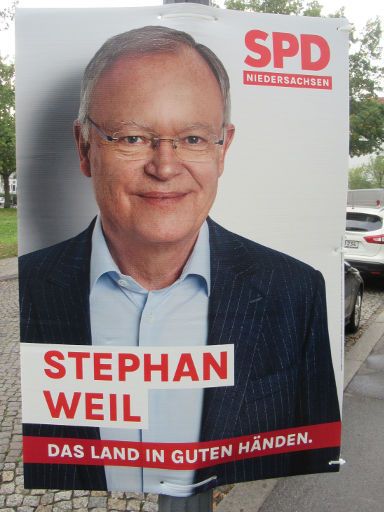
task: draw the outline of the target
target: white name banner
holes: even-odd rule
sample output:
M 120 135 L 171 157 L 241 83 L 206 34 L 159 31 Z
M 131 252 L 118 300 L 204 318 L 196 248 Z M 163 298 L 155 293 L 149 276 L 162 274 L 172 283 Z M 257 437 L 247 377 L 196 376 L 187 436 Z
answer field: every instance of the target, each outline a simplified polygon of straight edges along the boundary
M 182 389 L 230 386 L 234 385 L 234 361 L 233 344 L 195 347 L 129 347 L 123 351 L 122 346 L 102 348 L 91 346 L 21 343 L 22 414 L 24 423 L 53 424 L 129 428 L 148 428 L 148 392 L 152 389 Z

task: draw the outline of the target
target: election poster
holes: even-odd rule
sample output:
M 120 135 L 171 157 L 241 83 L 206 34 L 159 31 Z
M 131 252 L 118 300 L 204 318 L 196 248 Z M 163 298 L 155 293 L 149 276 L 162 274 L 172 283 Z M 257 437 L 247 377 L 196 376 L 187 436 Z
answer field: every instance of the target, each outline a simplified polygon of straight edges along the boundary
M 185 497 L 219 485 L 293 475 L 339 471 L 342 374 L 343 370 L 342 251 L 348 146 L 348 22 L 342 18 L 327 19 L 238 12 L 195 4 L 175 4 L 158 7 L 90 9 L 19 9 L 17 15 L 17 138 L 18 142 L 20 321 L 24 476 L 26 488 L 113 490 L 155 493 Z

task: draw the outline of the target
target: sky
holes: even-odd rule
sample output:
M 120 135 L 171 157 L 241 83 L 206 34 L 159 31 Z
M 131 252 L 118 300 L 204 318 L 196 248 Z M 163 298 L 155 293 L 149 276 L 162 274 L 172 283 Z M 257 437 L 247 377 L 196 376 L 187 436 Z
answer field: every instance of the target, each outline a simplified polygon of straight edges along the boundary
M 359 31 L 364 26 L 367 20 L 377 15 L 381 16 L 384 25 L 384 0 L 318 0 L 323 7 L 323 12 L 325 15 L 336 12 L 341 6 L 345 6 L 345 13 L 350 22 L 354 24 Z M 19 0 L 19 8 L 26 7 L 30 8 L 35 7 L 45 8 L 64 7 L 101 7 L 163 5 L 163 0 Z M 0 50 L 2 56 L 14 56 L 14 31 L 12 26 L 9 30 L 0 33 Z M 11 0 L 0 0 L 0 9 L 7 7 L 12 3 Z M 224 0 L 215 0 L 222 6 L 224 5 Z

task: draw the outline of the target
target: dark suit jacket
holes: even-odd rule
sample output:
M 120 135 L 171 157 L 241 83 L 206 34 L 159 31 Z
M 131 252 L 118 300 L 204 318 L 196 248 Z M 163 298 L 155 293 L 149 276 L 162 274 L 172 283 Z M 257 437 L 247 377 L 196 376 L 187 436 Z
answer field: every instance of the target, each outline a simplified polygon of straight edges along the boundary
M 211 258 L 211 294 L 209 299 L 208 344 L 235 344 L 235 385 L 231 387 L 205 389 L 201 441 L 222 439 L 299 426 L 339 421 L 339 409 L 328 338 L 324 281 L 321 274 L 302 262 L 229 232 L 209 219 Z M 89 272 L 93 223 L 88 229 L 76 237 L 51 247 L 20 257 L 21 342 L 91 344 L 89 301 Z M 339 459 L 339 447 L 261 457 L 215 466 L 197 471 L 196 480 L 201 481 L 212 476 L 218 477 L 210 486 L 243 481 L 306 473 L 335 471 L 339 468 L 327 462 Z M 25 464 L 25 487 L 73 489 L 106 489 L 106 482 L 103 466 Z M 38 425 L 24 425 L 24 435 L 99 439 L 99 428 Z

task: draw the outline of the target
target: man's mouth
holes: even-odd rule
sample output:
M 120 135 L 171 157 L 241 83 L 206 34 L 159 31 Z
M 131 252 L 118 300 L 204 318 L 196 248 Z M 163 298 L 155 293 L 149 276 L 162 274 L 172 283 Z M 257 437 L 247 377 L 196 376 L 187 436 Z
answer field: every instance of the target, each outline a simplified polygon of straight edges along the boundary
M 148 192 L 139 193 L 138 196 L 152 204 L 172 204 L 176 203 L 186 197 L 188 193 L 186 192 L 179 192 L 175 191 L 167 192 L 152 191 Z

